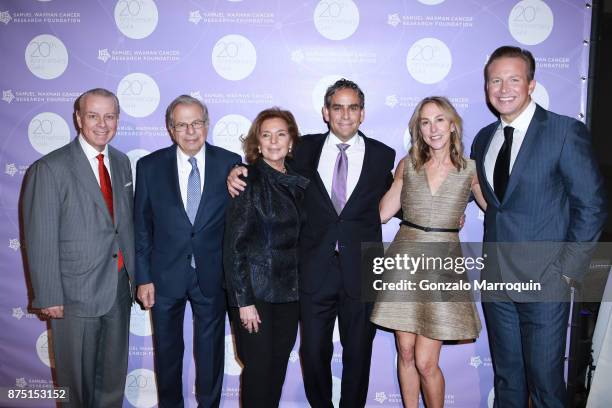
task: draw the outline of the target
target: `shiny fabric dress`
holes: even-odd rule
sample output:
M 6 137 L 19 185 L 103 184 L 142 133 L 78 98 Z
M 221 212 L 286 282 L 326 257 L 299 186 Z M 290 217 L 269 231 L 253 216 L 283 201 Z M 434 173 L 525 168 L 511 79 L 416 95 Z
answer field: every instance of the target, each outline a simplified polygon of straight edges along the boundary
M 469 290 L 438 291 L 422 290 L 402 292 L 384 290 L 379 292 L 371 317 L 372 322 L 382 327 L 419 334 L 433 339 L 444 340 L 475 339 L 481 330 L 481 324 Z M 405 160 L 401 201 L 404 219 L 420 226 L 449 229 L 457 229 L 459 220 L 464 213 L 469 198 L 472 181 L 476 171 L 474 161 L 468 160 L 466 168 L 459 171 L 451 171 L 438 189 L 432 195 L 425 171 L 415 172 L 408 155 Z M 402 224 L 385 256 L 390 257 L 409 255 L 415 257 L 426 257 L 455 258 L 461 256 L 458 232 L 428 232 Z M 391 270 L 384 273 L 388 280 L 406 279 L 414 282 L 417 289 L 419 281 L 424 280 L 435 283 L 458 284 L 461 280 L 467 281 L 466 275 L 446 270 L 420 270 L 413 274 L 408 273 L 404 270 Z

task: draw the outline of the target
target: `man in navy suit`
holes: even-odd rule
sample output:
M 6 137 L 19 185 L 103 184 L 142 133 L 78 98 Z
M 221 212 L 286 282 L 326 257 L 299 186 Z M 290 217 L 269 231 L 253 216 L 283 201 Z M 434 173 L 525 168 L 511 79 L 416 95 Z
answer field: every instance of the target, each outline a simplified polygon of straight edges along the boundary
M 151 308 L 154 334 L 155 368 L 160 407 L 183 407 L 182 369 L 183 365 L 183 324 L 186 302 L 190 301 L 194 324 L 194 352 L 196 371 L 195 392 L 199 407 L 215 407 L 219 405 L 223 374 L 224 348 L 225 297 L 222 285 L 222 240 L 224 232 L 225 210 L 229 195 L 225 186 L 225 176 L 234 164 L 242 161 L 238 155 L 206 143 L 209 121 L 207 109 L 199 100 L 182 94 L 168 106 L 166 113 L 166 126 L 175 144 L 138 160 L 135 199 L 136 282 L 139 286 L 136 295 L 146 309 Z
M 472 156 L 477 162 L 478 175 L 488 205 L 485 214 L 485 243 L 504 242 L 518 245 L 523 242 L 523 248 L 540 245 L 542 241 L 583 243 L 597 241 L 606 216 L 604 187 L 591 147 L 590 136 L 584 124 L 574 119 L 547 111 L 533 102 L 530 96 L 536 85 L 534 80 L 535 62 L 530 52 L 516 47 L 504 46 L 494 51 L 485 67 L 486 92 L 490 105 L 498 112 L 500 119 L 484 128 L 477 134 L 472 147 Z M 548 298 L 529 298 L 508 290 L 495 301 L 483 302 L 494 369 L 495 407 L 527 407 L 529 397 L 535 407 L 565 408 L 567 399 L 564 378 L 564 358 L 569 310 L 569 303 L 561 301 L 569 291 L 569 287 L 582 279 L 584 269 L 571 267 L 579 254 L 570 252 L 568 244 L 549 246 L 550 253 L 542 253 L 536 261 L 525 256 L 510 258 L 508 253 L 496 247 L 495 265 L 488 264 L 497 278 L 505 282 L 532 281 L 540 283 Z
M 375 328 L 369 319 L 373 305 L 362 300 L 361 243 L 382 242 L 381 222 L 378 208 L 380 200 L 392 183 L 395 151 L 381 142 L 368 138 L 358 130 L 365 117 L 364 94 L 356 83 L 342 78 L 328 88 L 324 98 L 323 117 L 329 127 L 329 132 L 302 136 L 294 151 L 291 167 L 311 181 L 305 193 L 303 204 L 307 220 L 301 231 L 299 260 L 300 266 L 299 296 L 301 328 L 300 347 L 305 389 L 309 404 L 314 408 L 332 407 L 332 378 L 330 366 L 333 354 L 333 337 L 334 321 L 338 319 L 343 364 L 340 407 L 364 407 L 367 396 L 372 348 Z M 237 168 L 228 178 L 231 193 L 236 193 L 240 188 L 235 179 Z M 344 181 L 338 194 L 338 174 L 342 174 Z M 341 160 L 346 163 L 345 171 L 337 172 Z

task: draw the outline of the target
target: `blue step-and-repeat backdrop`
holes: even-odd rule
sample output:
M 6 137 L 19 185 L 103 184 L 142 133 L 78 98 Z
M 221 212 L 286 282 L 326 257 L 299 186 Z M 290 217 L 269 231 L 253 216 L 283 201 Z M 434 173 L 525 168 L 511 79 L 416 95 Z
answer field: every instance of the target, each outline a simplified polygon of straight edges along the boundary
M 163 118 L 166 105 L 179 94 L 187 93 L 207 103 L 211 119 L 209 142 L 241 154 L 239 138 L 259 111 L 276 104 L 295 113 L 302 134 L 326 130 L 321 113 L 325 88 L 341 76 L 353 79 L 366 94 L 366 118 L 361 128 L 366 134 L 395 148 L 399 161 L 410 147 L 407 123 L 418 100 L 431 94 L 448 96 L 465 120 L 465 145 L 468 151 L 475 132 L 495 119 L 485 104 L 482 69 L 490 53 L 501 44 L 512 44 L 531 49 L 537 60 L 535 101 L 554 111 L 584 120 L 588 68 L 591 7 L 586 0 L 384 0 L 298 0 L 118 0 L 0 0 L 0 85 L 2 92 L 0 108 L 0 387 L 52 387 L 48 325 L 28 309 L 29 297 L 20 248 L 18 203 L 24 172 L 33 161 L 68 142 L 76 135 L 72 122 L 73 100 L 86 89 L 103 86 L 117 93 L 122 109 L 118 133 L 112 144 L 128 154 L 133 164 L 142 156 L 170 144 Z M 443 346 L 440 362 L 446 378 L 446 406 L 461 408 L 492 407 L 492 369 L 485 328 L 477 342 Z M 156 407 L 149 314 L 134 305 L 131 317 L 130 362 L 123 407 Z M 379 330 L 375 339 L 367 406 L 377 407 L 402 406 L 396 372 L 396 352 L 392 333 Z M 232 338 L 227 326 L 223 407 L 238 407 L 240 365 L 235 359 Z M 299 339 L 290 359 L 281 405 L 288 407 L 306 406 L 298 353 Z M 482 240 L 482 213 L 470 203 L 461 237 L 465 242 Z M 194 408 L 190 318 L 186 319 L 185 389 L 189 405 Z M 334 397 L 337 404 L 342 366 L 339 336 L 335 330 L 332 369 L 334 377 Z M 395 220 L 384 227 L 385 240 L 391 241 L 398 225 Z

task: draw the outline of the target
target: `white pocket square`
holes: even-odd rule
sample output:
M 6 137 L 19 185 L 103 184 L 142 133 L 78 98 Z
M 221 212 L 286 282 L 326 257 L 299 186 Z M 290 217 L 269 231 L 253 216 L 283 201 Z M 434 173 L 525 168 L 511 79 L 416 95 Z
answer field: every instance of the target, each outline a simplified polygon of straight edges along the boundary
M 128 187 L 132 185 L 132 182 L 131 181 L 127 183 L 123 186 L 125 187 Z

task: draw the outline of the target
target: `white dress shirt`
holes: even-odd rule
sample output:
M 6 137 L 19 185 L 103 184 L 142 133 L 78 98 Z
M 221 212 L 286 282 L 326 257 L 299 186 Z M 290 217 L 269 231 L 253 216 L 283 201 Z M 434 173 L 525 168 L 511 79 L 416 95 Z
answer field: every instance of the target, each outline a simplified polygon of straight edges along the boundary
M 339 138 L 330 131 L 330 132 L 324 143 L 321 154 L 318 166 L 318 172 L 328 193 L 331 198 L 332 188 L 332 183 L 336 160 L 339 152 L 340 151 L 336 145 L 340 143 L 345 143 L 351 145 L 346 151 L 348 161 L 347 178 L 346 201 L 348 201 L 358 181 L 361 174 L 365 152 L 365 143 L 362 137 L 358 133 L 346 142 L 342 142 Z
M 187 200 L 187 188 L 189 175 L 192 169 L 192 166 L 189 162 L 190 156 L 187 155 L 177 146 L 176 150 L 177 154 L 177 162 L 179 183 L 182 201 L 186 210 Z M 200 193 L 202 193 L 204 186 L 204 174 L 205 166 L 204 162 L 205 154 L 205 146 L 204 144 L 201 150 L 193 156 L 196 158 L 198 168 L 200 175 Z
M 91 167 L 99 186 L 100 185 L 99 172 L 98 168 L 99 162 L 97 157 L 101 152 L 104 156 L 103 160 L 109 174 L 111 181 L 111 188 L 112 186 L 112 179 L 111 172 L 110 161 L 108 153 L 108 147 L 106 144 L 102 152 L 98 151 L 93 147 L 79 134 L 78 138 L 80 146 L 85 154 L 88 161 Z
M 535 101 L 531 100 L 529 104 L 513 122 L 507 123 L 502 120 L 500 125 L 497 129 L 492 139 L 488 150 L 485 156 L 484 165 L 486 177 L 490 185 L 493 186 L 493 177 L 496 160 L 500 150 L 504 142 L 503 127 L 510 126 L 514 128 L 513 135 L 513 139 L 511 152 L 509 174 L 511 174 L 516 158 L 519 152 L 528 128 L 536 109 Z

